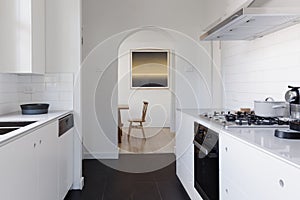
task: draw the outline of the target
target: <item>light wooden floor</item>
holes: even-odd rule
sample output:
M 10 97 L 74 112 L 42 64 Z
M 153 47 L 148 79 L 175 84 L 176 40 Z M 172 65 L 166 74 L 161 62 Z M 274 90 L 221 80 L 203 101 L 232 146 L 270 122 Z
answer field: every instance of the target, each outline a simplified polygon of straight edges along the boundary
M 174 153 L 175 137 L 175 133 L 170 132 L 170 128 L 144 128 L 145 130 L 146 139 L 143 138 L 142 131 L 139 129 L 132 129 L 131 134 L 131 135 L 128 139 L 128 128 L 123 128 L 122 143 L 119 144 L 119 152 L 122 153 Z

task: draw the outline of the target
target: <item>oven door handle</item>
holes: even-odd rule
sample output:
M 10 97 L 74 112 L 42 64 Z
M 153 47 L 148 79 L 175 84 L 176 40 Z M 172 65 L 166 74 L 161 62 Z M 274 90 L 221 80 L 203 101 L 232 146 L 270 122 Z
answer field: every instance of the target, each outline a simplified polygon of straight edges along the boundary
M 201 145 L 196 141 L 194 140 L 193 142 L 196 147 L 203 153 L 205 154 L 206 157 L 209 153 L 209 152 L 206 148 Z

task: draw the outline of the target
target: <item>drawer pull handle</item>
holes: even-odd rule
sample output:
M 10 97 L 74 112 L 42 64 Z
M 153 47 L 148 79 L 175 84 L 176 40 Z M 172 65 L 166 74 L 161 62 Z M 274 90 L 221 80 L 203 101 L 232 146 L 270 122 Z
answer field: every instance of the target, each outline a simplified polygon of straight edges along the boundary
M 226 147 L 225 146 L 225 151 L 228 152 L 228 148 Z
M 228 189 L 225 189 L 226 194 L 228 194 Z
M 281 178 L 279 181 L 279 185 L 283 188 L 284 186 L 284 182 Z

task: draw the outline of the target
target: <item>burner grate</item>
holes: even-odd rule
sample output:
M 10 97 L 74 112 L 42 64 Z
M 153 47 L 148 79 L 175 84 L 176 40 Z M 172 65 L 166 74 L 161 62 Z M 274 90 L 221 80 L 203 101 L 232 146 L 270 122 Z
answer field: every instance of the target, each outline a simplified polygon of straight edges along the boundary
M 225 111 L 217 112 L 216 111 L 211 114 L 207 114 L 207 113 L 200 115 L 201 117 L 210 119 L 211 120 L 224 125 L 224 126 L 228 128 L 233 127 L 260 127 L 264 128 L 271 127 L 273 128 L 278 127 L 288 127 L 289 125 L 289 119 L 276 117 L 262 117 L 258 116 L 253 112 L 247 113 L 249 112 L 239 112 L 241 111 L 235 112 L 223 112 Z

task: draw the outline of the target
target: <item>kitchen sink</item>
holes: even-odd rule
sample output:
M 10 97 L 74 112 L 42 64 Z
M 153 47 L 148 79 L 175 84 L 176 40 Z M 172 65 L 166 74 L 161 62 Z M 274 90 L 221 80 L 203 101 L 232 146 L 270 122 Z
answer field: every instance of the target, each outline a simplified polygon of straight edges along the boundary
M 0 135 L 3 135 L 15 130 L 19 129 L 17 128 L 0 128 Z
M 37 121 L 15 121 L 1 122 L 0 120 L 0 127 L 14 127 L 18 128 L 26 126 L 35 122 Z
M 31 124 L 37 121 L 7 121 L 3 122 L 5 121 L 0 121 L 0 135 L 4 135 L 12 131 L 16 130 L 20 128 Z

